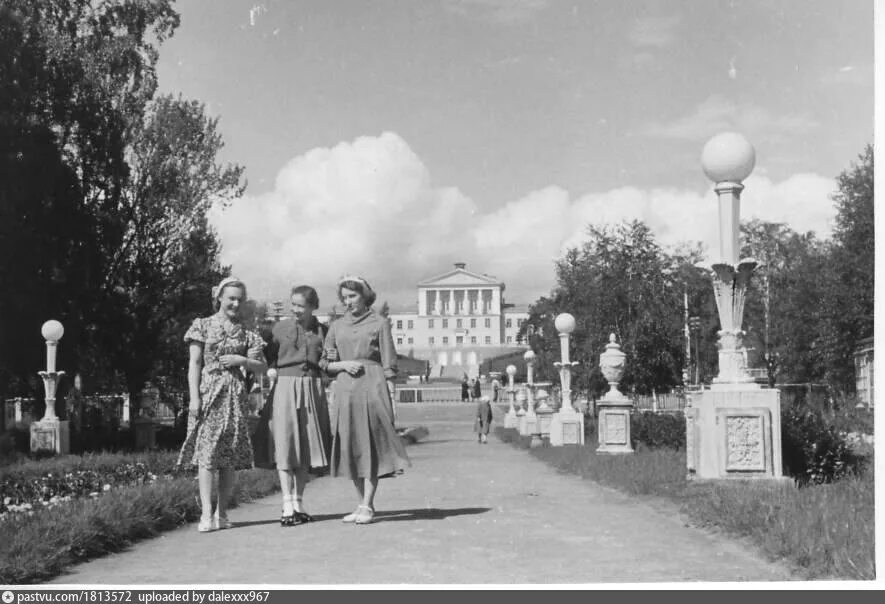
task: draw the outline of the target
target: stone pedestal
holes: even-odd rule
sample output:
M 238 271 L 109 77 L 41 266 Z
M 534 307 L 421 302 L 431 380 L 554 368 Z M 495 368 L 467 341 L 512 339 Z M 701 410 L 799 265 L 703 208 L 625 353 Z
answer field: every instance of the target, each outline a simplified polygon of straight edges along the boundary
M 30 449 L 32 452 L 41 451 L 52 451 L 58 454 L 68 454 L 70 451 L 70 429 L 68 421 L 55 418 L 48 418 L 30 424 Z
M 584 419 L 582 414 L 573 409 L 570 405 L 566 405 L 564 400 L 562 408 L 557 412 L 552 415 L 549 426 L 549 431 L 550 445 L 555 446 L 574 444 L 584 445 Z
M 629 398 L 623 397 L 619 399 L 604 399 L 597 402 L 598 416 L 598 446 L 595 452 L 606 454 L 630 454 L 634 453 L 631 442 L 630 420 L 633 403 Z
M 782 479 L 780 407 L 780 391 L 737 384 L 729 386 L 723 385 L 691 395 L 691 407 L 685 409 L 687 469 L 689 479 Z
M 141 450 L 152 449 L 156 447 L 156 427 L 155 422 L 150 418 L 144 417 L 140 417 L 135 419 L 132 423 L 134 427 L 135 443 L 135 450 Z

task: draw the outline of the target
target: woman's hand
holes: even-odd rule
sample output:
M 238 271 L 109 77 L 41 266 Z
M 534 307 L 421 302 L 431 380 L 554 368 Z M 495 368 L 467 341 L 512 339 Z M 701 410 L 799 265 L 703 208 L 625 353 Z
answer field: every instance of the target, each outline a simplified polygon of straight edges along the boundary
M 352 360 L 350 361 L 338 361 L 337 364 L 339 369 L 347 373 L 352 376 L 356 376 L 363 371 L 363 365 L 361 362 Z
M 227 354 L 225 355 L 220 355 L 218 359 L 220 363 L 223 367 L 228 368 L 239 366 L 245 366 L 248 360 L 245 356 L 233 354 Z

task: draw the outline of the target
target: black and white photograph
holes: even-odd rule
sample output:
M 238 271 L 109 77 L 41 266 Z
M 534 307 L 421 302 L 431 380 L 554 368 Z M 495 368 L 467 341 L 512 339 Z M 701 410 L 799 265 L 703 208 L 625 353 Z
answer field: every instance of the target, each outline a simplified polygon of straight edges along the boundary
M 275 592 L 305 589 L 784 589 L 881 587 L 876 565 L 875 268 L 874 160 L 877 4 L 864 0 L 0 0 L 0 590 L 4 604 L 59 590 L 87 602 L 273 601 Z

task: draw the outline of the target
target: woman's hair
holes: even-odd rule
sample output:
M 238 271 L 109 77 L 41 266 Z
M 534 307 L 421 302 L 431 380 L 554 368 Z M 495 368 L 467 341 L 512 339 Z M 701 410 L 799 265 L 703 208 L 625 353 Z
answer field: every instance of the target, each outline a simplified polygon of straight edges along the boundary
M 290 298 L 298 293 L 303 296 L 306 303 L 310 305 L 315 310 L 319 308 L 319 300 L 317 292 L 313 287 L 305 285 L 301 285 L 292 287 L 290 294 Z
M 345 288 L 349 289 L 358 293 L 362 296 L 367 308 L 371 307 L 374 303 L 376 299 L 376 293 L 362 280 L 357 280 L 345 279 L 338 282 L 338 299 L 343 303 L 342 289 Z
M 213 292 L 213 301 L 216 311 L 220 306 L 220 299 L 225 289 L 229 287 L 235 287 L 240 289 L 243 293 L 243 301 L 247 300 L 247 289 L 244 283 L 239 279 L 232 277 L 227 277 L 220 282 L 217 286 L 213 287 L 212 294 Z

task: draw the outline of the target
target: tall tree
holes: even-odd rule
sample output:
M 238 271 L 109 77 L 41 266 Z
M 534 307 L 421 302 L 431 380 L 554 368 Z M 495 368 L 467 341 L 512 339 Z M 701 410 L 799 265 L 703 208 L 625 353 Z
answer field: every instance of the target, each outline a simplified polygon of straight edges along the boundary
M 859 341 L 873 334 L 875 285 L 874 280 L 875 245 L 874 212 L 874 152 L 872 144 L 867 146 L 856 162 L 837 177 L 838 189 L 833 198 L 837 209 L 831 251 L 825 275 L 826 287 L 822 312 L 823 316 L 820 345 L 824 351 L 827 381 L 838 391 L 848 393 L 855 390 L 853 355 Z
M 183 375 L 185 365 L 180 338 L 189 320 L 211 309 L 210 290 L 227 271 L 218 265 L 218 243 L 207 223 L 207 213 L 213 204 L 224 204 L 242 194 L 242 167 L 218 164 L 217 155 L 223 146 L 216 119 L 207 117 L 202 103 L 162 95 L 152 103 L 142 123 L 133 128 L 127 158 L 130 176 L 123 190 L 117 216 L 123 233 L 122 244 L 110 259 L 103 283 L 107 295 L 106 320 L 116 325 L 116 329 L 103 331 L 102 350 L 115 350 L 116 367 L 125 377 L 128 390 L 134 394 L 162 368 L 167 373 Z M 170 361 L 180 361 L 177 372 Z
M 0 300 L 0 392 L 11 389 L 23 392 L 41 361 L 40 323 L 51 317 L 61 319 L 67 328 L 60 352 L 60 365 L 71 373 L 77 369 L 80 351 L 101 318 L 101 307 L 95 301 L 110 250 L 119 248 L 121 232 L 114 218 L 128 171 L 124 156 L 126 133 L 131 123 L 139 118 L 155 88 L 156 45 L 173 33 L 179 19 L 167 0 L 124 0 L 96 2 L 85 0 L 35 0 L 31 2 L 0 1 L 0 174 L 0 256 L 13 260 L 0 263 L 0 280 L 16 284 Z

